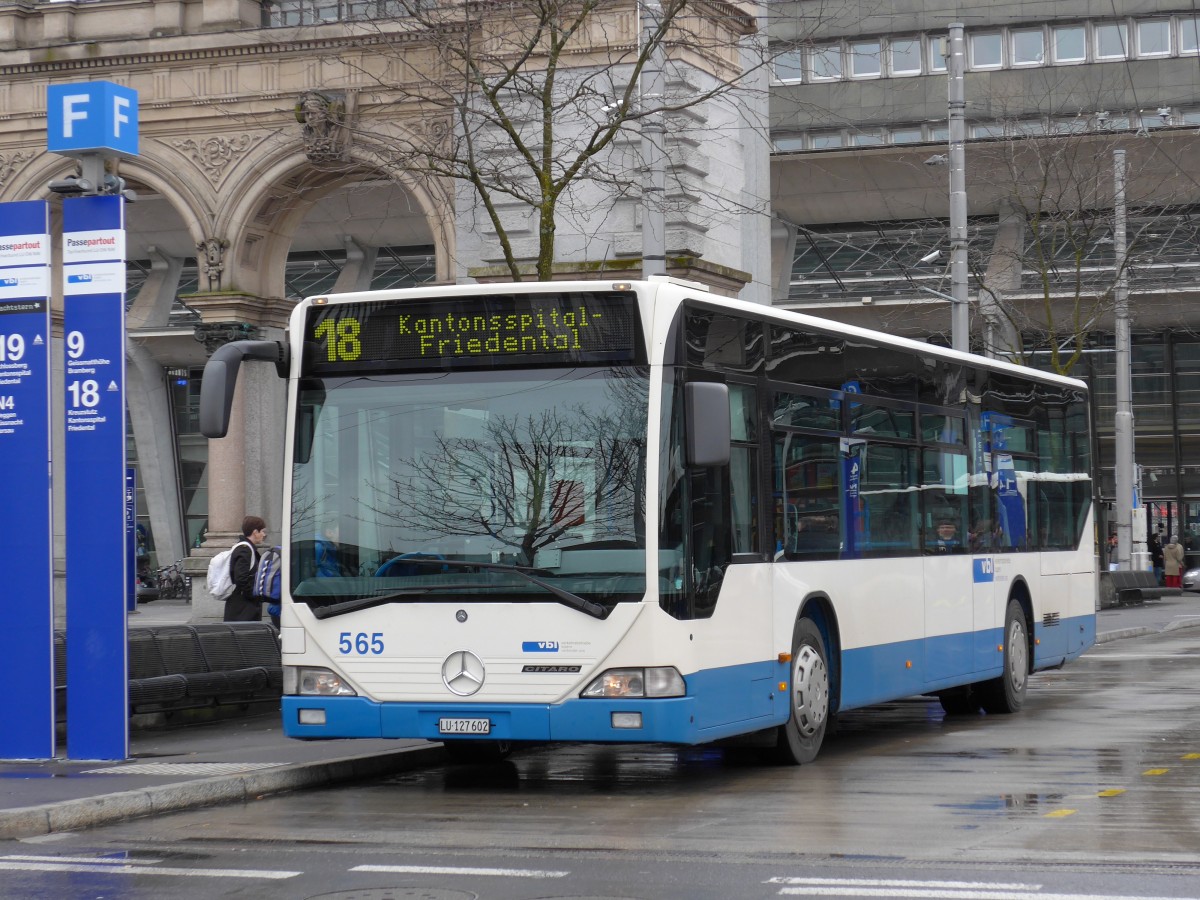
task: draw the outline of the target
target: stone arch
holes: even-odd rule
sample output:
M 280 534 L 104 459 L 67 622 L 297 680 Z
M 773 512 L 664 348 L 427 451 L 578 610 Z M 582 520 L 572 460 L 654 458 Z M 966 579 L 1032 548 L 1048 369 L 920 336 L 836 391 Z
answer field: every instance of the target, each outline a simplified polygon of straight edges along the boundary
M 327 196 L 360 183 L 385 180 L 399 189 L 421 221 L 435 251 L 438 282 L 452 281 L 454 229 L 452 204 L 434 195 L 427 185 L 406 174 L 390 173 L 380 161 L 364 153 L 354 153 L 350 161 L 335 168 L 314 166 L 296 144 L 248 167 L 245 176 L 225 187 L 226 202 L 217 213 L 214 232 L 229 239 L 229 287 L 265 298 L 281 298 L 284 294 L 284 263 L 301 223 Z
M 184 179 L 180 178 L 164 163 L 147 156 L 122 160 L 119 171 L 124 178 L 138 182 L 155 191 L 178 216 L 189 235 L 193 245 L 198 241 L 204 230 L 203 219 L 211 214 L 211 204 Z M 29 198 L 44 198 L 52 195 L 47 186 L 52 179 L 63 177 L 74 169 L 74 163 L 68 158 L 45 152 L 30 163 L 12 183 L 10 192 L 14 195 Z M 138 231 L 135 202 L 127 219 L 126 233 Z M 189 254 L 194 255 L 194 245 Z

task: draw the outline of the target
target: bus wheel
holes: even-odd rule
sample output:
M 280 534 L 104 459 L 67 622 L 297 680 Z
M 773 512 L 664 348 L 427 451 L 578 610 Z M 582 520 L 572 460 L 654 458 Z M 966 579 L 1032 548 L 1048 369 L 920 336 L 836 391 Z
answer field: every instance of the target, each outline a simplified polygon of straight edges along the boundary
M 800 618 L 794 628 L 789 721 L 778 728 L 775 755 L 778 762 L 791 765 L 807 764 L 815 759 L 821 747 L 828 722 L 830 702 L 830 683 L 825 642 L 813 621 L 808 618 Z
M 512 749 L 512 745 L 507 741 L 479 740 L 447 740 L 442 743 L 451 762 L 455 763 L 470 764 L 497 762 L 501 761 L 508 757 Z
M 1029 646 L 1026 620 L 1021 606 L 1017 600 L 1011 598 L 1007 607 L 1004 631 L 1003 671 L 1000 677 L 978 684 L 978 693 L 982 707 L 987 713 L 1014 713 L 1020 710 L 1025 700 L 1030 665 Z

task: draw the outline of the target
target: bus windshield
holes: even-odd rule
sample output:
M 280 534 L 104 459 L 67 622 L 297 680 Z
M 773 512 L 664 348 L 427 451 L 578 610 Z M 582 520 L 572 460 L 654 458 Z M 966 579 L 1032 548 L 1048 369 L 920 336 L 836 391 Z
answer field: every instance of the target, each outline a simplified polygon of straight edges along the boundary
M 474 600 L 567 602 L 585 611 L 643 597 L 645 590 L 645 491 L 648 372 L 644 367 L 588 367 L 447 371 L 301 379 L 297 406 L 291 508 L 291 591 L 293 599 L 329 613 L 389 602 L 454 600 L 468 595 Z

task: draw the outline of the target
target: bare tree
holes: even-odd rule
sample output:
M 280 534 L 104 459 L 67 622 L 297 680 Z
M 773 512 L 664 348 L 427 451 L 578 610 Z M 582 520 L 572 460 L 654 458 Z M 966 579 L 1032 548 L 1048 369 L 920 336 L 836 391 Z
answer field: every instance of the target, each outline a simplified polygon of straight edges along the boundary
M 389 170 L 443 184 L 464 186 L 483 214 L 476 229 L 494 231 L 507 272 L 516 281 L 528 276 L 528 259 L 538 280 L 550 280 L 562 216 L 576 215 L 581 229 L 614 230 L 610 218 L 617 199 L 642 196 L 644 161 L 638 140 L 642 127 L 668 119 L 678 168 L 686 173 L 702 129 L 687 113 L 745 87 L 745 77 L 766 63 L 765 49 L 757 47 L 755 7 L 719 0 L 643 0 L 639 3 L 592 0 L 509 0 L 502 2 L 431 3 L 426 0 L 397 0 L 389 5 L 395 20 L 362 22 L 364 53 L 359 75 L 392 109 L 407 112 L 419 127 L 389 127 L 378 110 L 338 110 L 336 99 L 296 106 L 311 146 L 323 140 L 336 152 L 336 136 L 329 136 L 329 120 L 343 114 L 338 126 Z M 672 192 L 694 203 L 697 179 Z M 707 126 L 715 140 L 730 124 L 719 116 Z M 663 74 L 648 91 L 642 77 L 653 75 L 661 64 Z M 661 209 L 671 202 L 657 197 Z
M 526 415 L 500 416 L 487 420 L 479 437 L 436 436 L 434 449 L 404 462 L 402 475 L 392 476 L 387 507 L 371 509 L 381 522 L 423 535 L 486 537 L 511 550 L 522 565 L 532 565 L 538 550 L 585 526 L 593 532 L 606 512 L 615 512 L 613 537 L 630 540 L 644 528 L 645 499 L 642 484 L 645 456 L 645 439 L 629 437 L 632 420 L 646 409 L 643 403 L 597 411 L 581 407 L 545 410 Z

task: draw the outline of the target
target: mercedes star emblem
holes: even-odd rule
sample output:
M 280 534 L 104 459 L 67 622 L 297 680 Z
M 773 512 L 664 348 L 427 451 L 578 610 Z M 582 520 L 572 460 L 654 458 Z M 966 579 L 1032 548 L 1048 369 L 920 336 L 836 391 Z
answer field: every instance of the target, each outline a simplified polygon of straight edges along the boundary
M 455 651 L 446 658 L 441 669 L 443 683 L 453 693 L 460 696 L 469 696 L 475 694 L 483 685 L 485 678 L 485 669 L 479 657 L 469 651 Z

